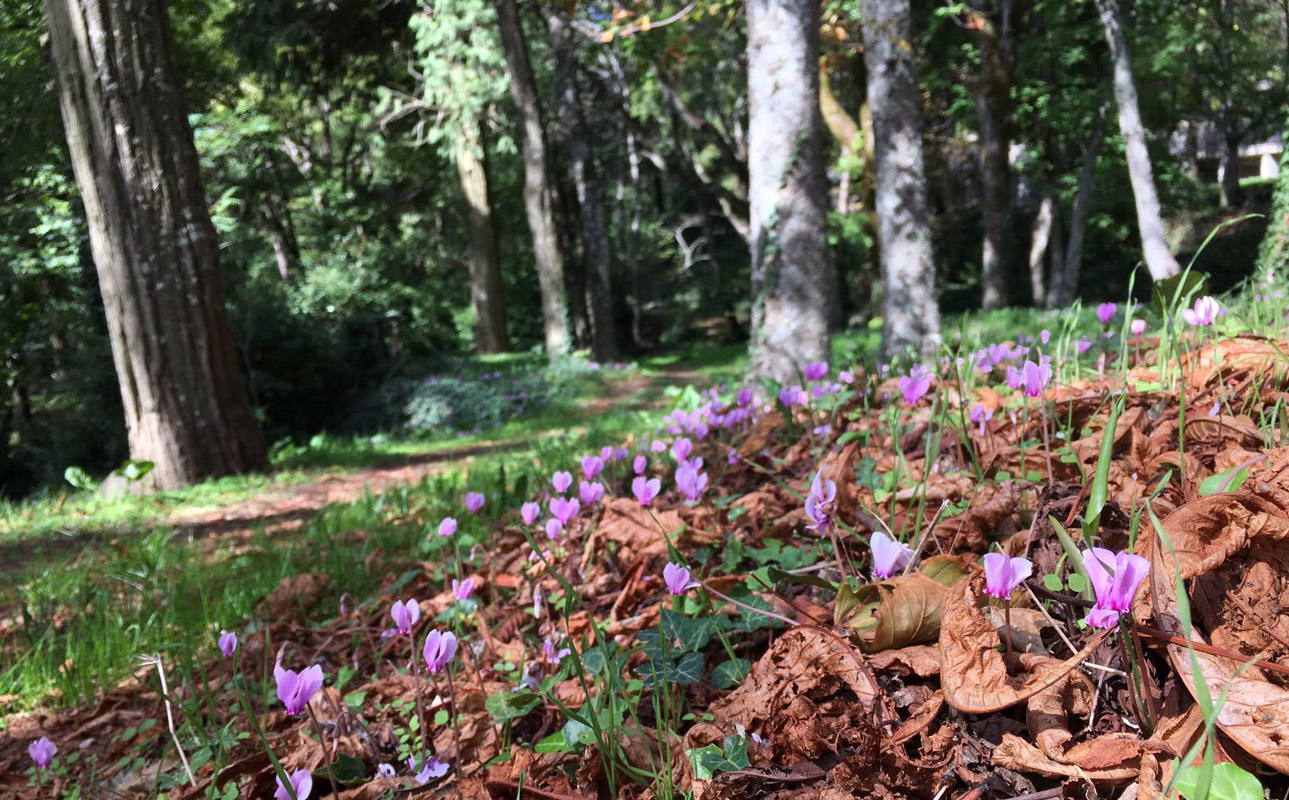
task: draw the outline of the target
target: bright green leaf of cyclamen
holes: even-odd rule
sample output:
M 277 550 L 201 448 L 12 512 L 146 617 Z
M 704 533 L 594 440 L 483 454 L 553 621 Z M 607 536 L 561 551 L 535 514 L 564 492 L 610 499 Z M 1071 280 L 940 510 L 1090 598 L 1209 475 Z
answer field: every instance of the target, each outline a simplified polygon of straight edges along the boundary
M 1209 496 L 1225 492 L 1233 492 L 1238 490 L 1248 477 L 1248 464 L 1241 464 L 1201 480 L 1199 487 L 1199 496 Z
M 1264 794 L 1261 784 L 1258 778 L 1233 763 L 1227 762 L 1212 766 L 1212 776 L 1207 800 L 1263 800 Z M 1200 775 L 1200 768 L 1194 766 L 1184 771 L 1174 784 L 1176 790 L 1189 800 L 1199 800 L 1196 790 Z
M 497 722 L 502 723 L 521 718 L 526 715 L 540 704 L 540 696 L 530 691 L 505 691 L 487 696 L 485 706 Z
M 538 742 L 534 746 L 534 751 L 539 754 L 558 753 L 568 752 L 572 749 L 566 740 L 562 730 L 550 735 Z

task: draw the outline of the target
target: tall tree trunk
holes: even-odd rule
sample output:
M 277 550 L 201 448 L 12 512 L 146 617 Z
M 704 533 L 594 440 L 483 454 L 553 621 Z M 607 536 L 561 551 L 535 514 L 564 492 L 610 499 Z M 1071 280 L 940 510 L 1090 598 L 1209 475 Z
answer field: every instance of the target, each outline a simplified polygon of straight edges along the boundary
M 1239 112 L 1236 110 L 1233 83 L 1242 77 L 1236 74 L 1227 37 L 1236 30 L 1230 0 L 1219 0 L 1214 3 L 1213 21 L 1218 29 L 1213 43 L 1218 69 L 1218 79 L 1221 95 L 1217 119 L 1217 125 L 1223 144 L 1221 157 L 1220 204 L 1227 208 L 1239 207 L 1243 201 L 1239 172 L 1239 144 L 1242 136 Z
M 748 151 L 752 270 L 752 315 L 751 374 L 785 382 L 793 381 L 806 362 L 828 358 L 830 296 L 836 284 L 826 237 L 827 190 L 822 160 L 822 129 L 818 107 L 818 8 L 816 0 L 747 0 L 749 109 Z
M 602 186 L 594 160 L 590 133 L 582 109 L 577 80 L 577 65 L 569 22 L 563 12 L 551 6 L 544 6 L 555 60 L 559 103 L 573 169 L 573 178 L 581 212 L 587 301 L 592 337 L 592 351 L 596 359 L 603 362 L 617 360 L 619 353 L 614 322 L 609 235 Z
M 1120 130 L 1124 143 L 1130 179 L 1134 196 L 1145 262 L 1153 280 L 1158 280 L 1178 274 L 1179 267 L 1167 244 L 1146 141 L 1146 133 L 1140 117 L 1137 92 L 1132 71 L 1131 56 L 1119 16 L 1117 0 L 1095 0 L 1113 62 L 1113 83 Z
M 927 357 L 934 355 L 940 344 L 939 312 L 935 291 L 935 266 L 932 252 L 922 146 L 922 121 L 914 52 L 909 43 L 913 41 L 910 0 L 861 0 L 868 101 L 874 130 L 876 173 L 875 198 L 884 285 L 882 351 L 887 358 L 911 349 Z
M 46 0 L 52 60 L 72 164 L 83 199 L 125 413 L 131 457 L 155 463 L 146 481 L 157 488 L 172 488 L 215 476 L 266 466 L 265 450 L 247 392 L 238 349 L 227 320 L 216 236 L 202 191 L 198 159 L 184 109 L 166 4 L 161 0 Z
M 974 3 L 980 22 L 977 31 L 981 57 L 981 72 L 974 83 L 973 91 L 978 118 L 982 187 L 982 307 L 988 311 L 1007 305 L 1006 277 L 1003 272 L 1003 255 L 1006 218 L 1010 204 L 1009 140 L 1010 136 L 1012 66 L 1013 62 L 1011 36 L 1012 0 L 999 0 L 996 12 L 992 0 Z
M 506 349 L 507 343 L 503 295 L 497 242 L 487 170 L 487 153 L 481 124 L 476 120 L 466 120 L 455 139 L 455 158 L 460 186 L 466 203 L 466 222 L 472 297 L 475 314 L 475 352 L 483 354 L 501 353 Z
M 1040 308 L 1044 306 L 1047 300 L 1046 256 L 1051 238 L 1054 216 L 1059 214 L 1059 210 L 1054 213 L 1055 199 L 1052 192 L 1044 188 L 1041 201 L 1033 222 L 1028 262 L 1031 287 L 1031 294 L 1033 305 Z
M 529 227 L 532 237 L 541 291 L 546 350 L 552 360 L 569 351 L 568 309 L 564 281 L 564 263 L 554 222 L 553 200 L 541 107 L 515 0 L 494 0 L 499 26 L 501 42 L 510 78 L 510 91 L 521 117 L 523 132 L 523 154 L 525 173 L 524 198 Z
M 1053 277 L 1047 306 L 1051 308 L 1065 307 L 1072 303 L 1078 291 L 1083 248 L 1095 179 L 1096 163 L 1105 132 L 1105 116 L 1104 109 L 1097 114 L 1092 132 L 1085 146 L 1075 195 L 1072 205 L 1068 236 L 1063 261 L 1063 269 L 1052 273 Z

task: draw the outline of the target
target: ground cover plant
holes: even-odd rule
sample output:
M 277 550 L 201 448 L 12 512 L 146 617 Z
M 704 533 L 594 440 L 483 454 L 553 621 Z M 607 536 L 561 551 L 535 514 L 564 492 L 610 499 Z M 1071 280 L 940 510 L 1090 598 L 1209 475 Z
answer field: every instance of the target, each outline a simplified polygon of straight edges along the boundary
M 1284 540 L 1289 534 L 1289 349 L 1283 337 L 1288 300 L 1275 288 L 1229 299 L 1179 291 L 1156 308 L 1112 304 L 1032 318 L 1033 328 L 983 342 L 969 320 L 937 361 L 880 363 L 861 360 L 802 363 L 796 383 L 677 387 L 669 413 L 617 413 L 575 435 L 543 436 L 529 448 L 330 507 L 295 531 L 177 547 L 164 529 L 95 570 L 114 578 L 94 585 L 49 569 L 5 618 L 3 702 L 30 710 L 8 715 L 0 739 L 0 789 L 12 797 L 745 797 L 1261 797 L 1288 789 L 1289 681 Z

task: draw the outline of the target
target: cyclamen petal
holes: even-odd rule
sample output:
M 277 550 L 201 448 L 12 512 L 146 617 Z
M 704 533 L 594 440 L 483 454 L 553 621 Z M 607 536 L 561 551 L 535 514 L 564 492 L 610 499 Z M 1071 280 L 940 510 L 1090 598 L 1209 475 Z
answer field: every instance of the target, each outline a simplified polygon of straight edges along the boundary
M 470 492 L 466 494 L 465 505 L 468 511 L 472 514 L 476 514 L 484 507 L 487 498 L 482 493 L 474 492 Z
M 647 457 L 642 454 L 635 456 L 633 463 L 633 470 L 636 475 L 641 475 L 647 467 L 648 462 Z
M 594 481 L 604 468 L 604 458 L 589 455 L 582 458 L 581 464 L 584 475 L 587 481 Z
M 427 669 L 431 672 L 441 672 L 452 659 L 457 649 L 457 639 L 452 632 L 442 632 L 438 630 L 433 630 L 427 636 L 422 653 Z
M 563 495 L 572 484 L 572 475 L 566 471 L 557 471 L 552 477 L 551 483 L 557 494 Z
M 902 543 L 891 539 L 879 531 L 872 534 L 870 538 L 870 547 L 872 551 L 872 573 L 875 578 L 884 579 L 891 577 L 896 571 L 902 569 L 909 564 L 913 555 L 913 551 Z
M 391 616 L 399 633 L 404 634 L 409 634 L 421 615 L 419 604 L 415 599 L 409 599 L 405 603 L 395 602 L 391 610 Z
M 1096 314 L 1099 321 L 1104 325 L 1109 323 L 1115 314 L 1117 307 L 1115 303 L 1100 303 L 1096 309 Z
M 1092 584 L 1096 600 L 1095 606 L 1085 618 L 1089 625 L 1096 627 L 1110 627 L 1116 623 L 1120 614 L 1129 612 L 1137 590 L 1149 572 L 1150 564 L 1148 560 L 1140 556 L 1126 552 L 1116 553 L 1104 548 L 1095 547 L 1083 550 L 1083 565 Z
M 238 645 L 238 639 L 236 633 L 223 630 L 218 640 L 218 646 L 224 657 L 232 657 L 236 650 Z
M 440 523 L 438 527 L 438 534 L 442 537 L 450 537 L 458 530 L 458 522 L 453 517 L 445 517 Z
M 579 495 L 582 502 L 589 506 L 598 502 L 603 498 L 605 489 L 603 484 L 596 482 L 581 481 L 579 488 Z
M 275 666 L 274 675 L 277 687 L 277 697 L 284 705 L 288 714 L 295 715 L 303 712 L 312 696 L 321 688 L 324 678 L 320 665 L 314 665 L 299 672 L 283 669 L 279 661 Z
M 817 381 L 826 377 L 829 371 L 829 365 L 827 361 L 817 361 L 808 363 L 803 370 L 804 377 L 810 381 Z
M 648 506 L 652 501 L 661 492 L 661 483 L 660 479 L 656 478 L 646 480 L 643 476 L 637 476 L 632 483 L 632 490 L 633 494 L 642 506 Z
M 310 771 L 306 769 L 297 769 L 287 778 L 290 784 L 296 800 L 308 800 L 311 794 L 312 786 L 312 776 Z M 276 780 L 276 790 L 274 796 L 275 800 L 290 800 L 291 794 L 283 784 L 279 776 Z
M 521 519 L 525 525 L 533 525 L 539 517 L 541 509 L 540 505 L 535 502 L 525 502 L 521 508 Z
M 1001 599 L 1007 599 L 1016 588 L 1032 574 L 1032 564 L 1028 559 L 1020 557 L 1009 558 L 1001 553 L 993 552 L 985 555 L 983 560 L 986 578 L 986 593 Z
M 463 582 L 453 578 L 453 595 L 459 600 L 467 600 L 471 595 L 475 586 L 475 582 L 474 578 L 466 578 Z
M 679 596 L 700 584 L 691 580 L 691 571 L 681 563 L 670 562 L 664 567 L 663 574 L 664 582 L 670 594 Z
M 683 462 L 687 460 L 693 448 L 693 444 L 690 439 L 683 437 L 676 440 L 672 447 L 672 454 L 677 462 Z
M 28 753 L 38 768 L 43 769 L 48 768 L 52 762 L 58 748 L 53 742 L 46 737 L 42 737 L 32 742 L 28 748 Z
M 557 539 L 559 535 L 562 531 L 564 526 L 562 522 L 557 518 L 552 517 L 548 519 L 545 525 L 545 531 L 548 539 L 552 540 Z

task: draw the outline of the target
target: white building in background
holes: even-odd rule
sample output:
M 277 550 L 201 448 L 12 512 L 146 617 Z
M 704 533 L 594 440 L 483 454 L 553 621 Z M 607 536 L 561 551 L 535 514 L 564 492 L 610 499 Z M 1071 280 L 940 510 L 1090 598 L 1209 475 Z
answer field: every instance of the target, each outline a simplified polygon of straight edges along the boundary
M 1170 138 L 1170 153 L 1184 159 L 1193 158 L 1197 177 L 1202 181 L 1210 183 L 1220 183 L 1225 174 L 1222 159 L 1223 146 L 1216 126 L 1211 123 L 1184 123 Z M 1241 144 L 1238 149 L 1240 178 L 1275 178 L 1279 176 L 1281 158 L 1285 148 L 1285 143 L 1281 132 L 1260 141 Z

